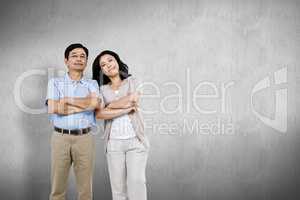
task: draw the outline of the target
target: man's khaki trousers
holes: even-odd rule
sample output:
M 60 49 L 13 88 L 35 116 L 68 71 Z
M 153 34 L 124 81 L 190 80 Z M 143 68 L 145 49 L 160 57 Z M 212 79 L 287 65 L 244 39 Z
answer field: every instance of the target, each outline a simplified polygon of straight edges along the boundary
M 75 173 L 78 195 L 78 200 L 92 200 L 92 182 L 94 166 L 95 149 L 95 145 L 93 135 L 90 133 L 82 135 L 73 135 L 65 134 L 54 132 L 51 139 L 51 189 L 50 200 L 65 200 L 66 189 L 67 185 L 67 181 L 70 168 L 73 164 L 74 175 Z

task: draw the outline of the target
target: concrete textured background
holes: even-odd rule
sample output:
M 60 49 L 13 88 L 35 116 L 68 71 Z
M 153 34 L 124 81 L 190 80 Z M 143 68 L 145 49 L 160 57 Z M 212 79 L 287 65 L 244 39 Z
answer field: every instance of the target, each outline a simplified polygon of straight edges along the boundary
M 300 97 L 300 72 L 299 68 L 300 32 L 300 1 L 246 0 L 217 1 L 207 0 L 161 0 L 157 1 L 117 0 L 106 1 L 36 0 L 18 1 L 12 0 L 1 3 L 0 14 L 1 99 L 0 194 L 2 200 L 24 199 L 29 200 L 47 199 L 50 191 L 50 146 L 51 126 L 45 113 L 35 114 L 24 110 L 20 102 L 33 109 L 42 109 L 45 96 L 48 76 L 56 75 L 58 70 L 66 70 L 63 61 L 63 52 L 67 45 L 74 42 L 83 42 L 90 50 L 89 66 L 86 70 L 87 76 L 91 76 L 91 64 L 94 58 L 101 50 L 108 49 L 115 50 L 129 66 L 131 72 L 143 80 L 155 84 L 145 89 L 145 94 L 159 94 L 151 99 L 149 95 L 142 103 L 145 109 L 155 111 L 145 115 L 147 130 L 152 146 L 147 169 L 149 200 L 181 199 L 198 200 L 245 200 L 262 199 L 266 200 L 299 199 L 300 173 L 299 101 Z M 97 154 L 94 184 L 94 199 L 110 199 L 111 195 L 107 170 L 100 130 L 96 136 Z M 250 102 L 253 86 L 265 77 L 269 77 L 271 87 L 265 88 L 253 96 L 253 107 Z M 258 115 L 272 119 L 278 117 L 282 120 L 277 123 L 283 131 L 266 124 Z M 69 179 L 68 199 L 76 199 L 74 176 Z M 287 79 L 282 85 L 273 87 L 277 79 L 274 73 L 283 68 L 287 73 L 280 71 L 279 76 Z M 287 96 L 280 96 L 284 101 L 276 101 L 275 90 L 287 91 Z M 18 81 L 26 72 L 32 73 L 38 70 L 42 73 L 29 76 L 18 85 Z M 194 93 L 206 95 L 194 100 Z M 194 122 L 201 129 L 193 129 Z M 232 83 L 225 91 L 223 86 Z M 279 109 L 277 117 L 275 109 Z

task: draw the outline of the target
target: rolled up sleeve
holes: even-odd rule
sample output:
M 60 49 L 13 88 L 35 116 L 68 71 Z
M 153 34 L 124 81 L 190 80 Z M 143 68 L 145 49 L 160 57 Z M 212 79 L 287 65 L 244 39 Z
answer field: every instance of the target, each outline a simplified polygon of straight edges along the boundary
M 45 105 L 48 106 L 48 100 L 50 99 L 55 100 L 59 100 L 59 91 L 55 81 L 55 79 L 50 79 L 48 83 L 47 91 L 47 95 L 45 101 Z
M 99 99 L 100 97 L 99 87 L 98 84 L 96 80 L 91 80 L 90 84 L 89 85 L 89 90 L 90 92 L 95 94 Z

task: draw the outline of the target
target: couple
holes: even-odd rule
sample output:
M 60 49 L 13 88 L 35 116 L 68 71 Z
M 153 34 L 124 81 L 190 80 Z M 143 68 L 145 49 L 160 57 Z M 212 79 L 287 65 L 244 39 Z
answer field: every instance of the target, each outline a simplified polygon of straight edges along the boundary
M 96 119 L 104 119 L 104 126 L 105 150 L 109 172 L 113 200 L 147 200 L 145 172 L 148 152 L 149 150 L 149 143 L 144 133 L 144 125 L 138 109 L 139 92 L 137 90 L 137 81 L 129 74 L 127 65 L 123 63 L 117 54 L 107 50 L 100 53 L 95 59 L 93 63 L 93 80 L 84 78 L 82 73 L 86 67 L 88 58 L 88 49 L 81 44 L 77 43 L 67 47 L 64 54 L 64 60 L 68 70 L 64 77 L 54 78 L 49 81 L 46 102 L 54 130 L 51 139 L 51 189 L 50 200 L 64 200 L 65 196 L 69 171 L 72 165 L 76 179 L 79 200 L 92 200 L 92 189 L 95 149 L 94 137 L 90 130 L 96 125 Z

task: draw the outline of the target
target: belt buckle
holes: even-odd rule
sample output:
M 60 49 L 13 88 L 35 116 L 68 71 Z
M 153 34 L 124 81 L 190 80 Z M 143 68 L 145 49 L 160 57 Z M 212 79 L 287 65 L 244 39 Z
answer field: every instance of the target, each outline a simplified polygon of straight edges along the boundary
M 80 131 L 79 130 L 79 135 L 83 135 L 83 130 L 85 129 L 79 129 Z

